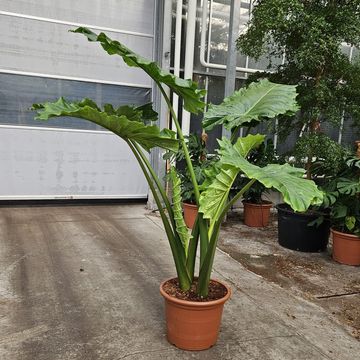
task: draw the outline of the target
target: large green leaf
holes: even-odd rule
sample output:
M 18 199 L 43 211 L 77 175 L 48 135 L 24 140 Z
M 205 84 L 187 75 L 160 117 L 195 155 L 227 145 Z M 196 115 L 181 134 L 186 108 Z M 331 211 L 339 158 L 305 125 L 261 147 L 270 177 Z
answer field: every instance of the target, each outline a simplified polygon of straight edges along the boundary
M 281 114 L 290 113 L 294 113 L 299 109 L 295 99 L 297 95 L 296 90 L 296 86 L 279 84 L 273 83 L 266 79 L 252 83 L 246 88 L 241 89 L 225 99 L 220 105 L 210 105 L 208 111 L 204 114 L 203 127 L 210 131 L 215 125 L 224 125 L 228 130 L 240 126 L 248 126 L 261 121 L 265 118 L 273 118 Z
M 235 168 L 242 172 L 250 179 L 255 179 L 262 183 L 266 188 L 274 188 L 280 192 L 283 196 L 284 201 L 291 206 L 294 211 L 306 211 L 311 204 L 322 204 L 323 193 L 319 190 L 314 182 L 303 178 L 304 170 L 292 167 L 288 164 L 282 165 L 274 164 L 270 164 L 262 168 L 249 163 L 238 150 L 236 146 L 232 146 L 229 140 L 223 139 L 220 150 L 222 162 L 232 168 Z
M 33 104 L 33 110 L 37 110 L 38 115 L 35 119 L 42 120 L 47 120 L 53 117 L 68 116 L 75 117 L 91 121 L 111 131 L 125 140 L 129 140 L 134 141 L 143 147 L 147 151 L 156 146 L 173 151 L 177 151 L 178 147 L 178 141 L 175 137 L 175 133 L 169 130 L 160 131 L 158 127 L 154 125 L 147 125 L 142 122 L 144 109 L 143 107 L 132 107 L 128 106 L 115 109 L 110 104 L 106 104 L 103 111 L 90 99 L 85 99 L 80 102 L 69 102 L 61 98 L 53 103 L 48 102 L 43 104 Z M 146 112 L 145 121 L 150 112 L 148 106 L 145 109 Z
M 168 72 L 162 70 L 157 64 L 157 63 L 142 57 L 131 50 L 119 42 L 111 39 L 104 33 L 97 34 L 84 27 L 80 27 L 72 32 L 84 34 L 91 42 L 100 42 L 101 45 L 106 52 L 111 55 L 120 55 L 128 66 L 134 67 L 138 67 L 144 70 L 155 82 L 167 85 L 172 90 L 181 97 L 183 98 L 185 109 L 193 113 L 197 113 L 204 110 L 205 104 L 201 99 L 205 94 L 205 90 L 198 89 L 197 84 L 190 79 L 186 80 L 179 78 Z
M 200 200 L 200 212 L 204 213 L 204 218 L 209 219 L 212 225 L 217 221 L 227 201 L 231 187 L 237 176 L 240 171 L 237 167 L 226 164 L 220 158 L 221 164 L 220 171 L 213 180 L 210 186 L 206 190 L 201 193 Z M 221 147 L 229 146 L 236 149 L 238 156 L 246 157 L 251 150 L 259 146 L 264 140 L 265 136 L 257 134 L 258 135 L 249 135 L 243 138 L 239 138 L 235 144 L 231 146 L 231 143 L 228 139 L 224 138 L 219 143 Z
M 340 194 L 341 194 L 352 196 L 356 196 L 359 192 L 360 194 L 360 180 L 356 180 L 344 178 L 340 178 L 338 183 L 337 184 L 337 188 Z
M 190 239 L 191 237 L 185 223 L 182 212 L 181 184 L 181 181 L 174 167 L 172 167 L 170 172 L 170 176 L 172 184 L 172 193 L 173 205 L 172 205 L 176 227 L 176 230 L 183 245 L 185 252 L 186 256 L 187 256 Z

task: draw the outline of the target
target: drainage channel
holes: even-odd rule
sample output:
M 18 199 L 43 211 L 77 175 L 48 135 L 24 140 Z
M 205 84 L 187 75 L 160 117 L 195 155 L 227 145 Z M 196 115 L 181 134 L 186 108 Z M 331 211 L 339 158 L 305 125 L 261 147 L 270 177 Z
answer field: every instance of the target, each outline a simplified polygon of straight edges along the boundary
M 354 291 L 356 292 L 351 292 L 345 293 L 335 294 L 320 296 L 316 296 L 316 298 L 321 300 L 322 299 L 328 299 L 342 297 L 350 296 L 355 295 L 359 295 L 360 293 L 360 291 Z

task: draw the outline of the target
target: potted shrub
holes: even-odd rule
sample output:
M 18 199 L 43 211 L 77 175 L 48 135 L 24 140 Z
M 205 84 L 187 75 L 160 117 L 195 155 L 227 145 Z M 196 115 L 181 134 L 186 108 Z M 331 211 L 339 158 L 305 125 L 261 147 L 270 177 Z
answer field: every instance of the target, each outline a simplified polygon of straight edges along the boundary
M 322 133 L 322 129 L 332 127 L 342 130 L 344 121 L 349 121 L 351 116 L 352 121 L 359 124 L 360 105 L 358 101 L 360 85 L 359 62 L 352 62 L 343 45 L 346 44 L 358 47 L 360 43 L 360 19 L 358 15 L 358 3 L 353 1 L 343 3 L 335 1 L 327 2 L 294 0 L 288 1 L 269 0 L 257 2 L 254 7 L 247 31 L 240 35 L 237 41 L 238 48 L 245 54 L 257 60 L 264 55 L 268 58 L 272 72 L 260 72 L 249 77 L 249 81 L 264 76 L 275 82 L 298 85 L 298 95 L 297 99 L 301 110 L 294 116 L 283 115 L 275 130 L 283 141 L 291 134 L 297 139 L 295 149 L 290 149 L 291 155 L 297 155 L 301 152 L 301 159 L 306 170 L 308 179 L 314 179 L 314 165 L 318 158 L 323 158 L 330 153 L 324 154 L 327 147 L 316 147 L 327 137 L 327 143 L 334 147 L 336 143 Z M 320 251 L 326 248 L 330 223 L 323 222 L 321 226 L 308 226 L 315 218 L 324 215 L 313 208 L 310 213 L 301 214 L 295 213 L 282 204 L 278 209 L 279 215 L 279 241 L 286 247 L 304 251 Z M 283 224 L 289 226 L 290 232 L 283 228 Z M 289 225 L 289 221 L 293 221 L 295 225 Z M 319 246 L 314 246 L 317 239 Z M 293 241 L 296 235 L 298 240 Z M 303 242 L 309 239 L 308 244 Z
M 270 211 L 272 207 L 272 202 L 264 199 L 263 196 L 269 190 L 261 182 L 255 182 L 253 186 L 243 195 L 244 217 L 244 224 L 250 227 L 265 227 L 269 225 Z M 263 167 L 271 163 L 276 163 L 278 160 L 275 154 L 274 146 L 272 141 L 268 140 L 256 149 L 251 151 L 248 157 L 249 162 L 258 166 Z
M 189 171 L 186 166 L 184 152 L 182 148 L 179 148 L 179 151 L 173 157 L 170 153 L 170 160 L 176 161 L 178 175 L 181 181 L 181 195 L 184 214 L 184 218 L 186 226 L 191 229 L 193 228 L 198 212 L 198 207 L 196 203 L 196 199 L 193 185 Z M 207 136 L 204 132 L 200 137 L 196 134 L 191 134 L 185 138 L 186 143 L 193 168 L 196 180 L 200 187 L 205 179 L 205 172 L 217 158 L 216 156 L 208 158 L 206 143 Z M 169 158 L 168 154 L 165 154 L 164 159 L 168 159 Z
M 327 204 L 323 204 L 320 206 L 313 206 L 305 212 L 299 213 L 295 212 L 286 204 L 279 204 L 276 206 L 278 213 L 278 240 L 280 245 L 289 249 L 305 252 L 321 252 L 327 249 L 331 225 L 329 215 L 330 210 Z M 328 183 L 337 175 L 342 166 L 344 157 L 348 153 L 347 149 L 343 147 L 321 132 L 316 134 L 309 134 L 300 138 L 295 147 L 293 161 L 296 166 L 307 167 L 307 174 L 311 173 L 311 178 L 320 186 L 324 187 Z M 309 162 L 307 157 L 310 147 L 313 155 L 311 162 Z
M 225 138 L 219 141 L 219 165 L 213 168 L 213 178 L 207 177 L 208 185 L 201 195 L 185 139 L 170 100 L 164 89 L 166 85 L 174 92 L 182 97 L 185 109 L 195 113 L 203 110 L 205 104 L 201 101 L 204 91 L 198 89 L 196 84 L 190 80 L 184 80 L 160 69 L 157 64 L 136 54 L 120 43 L 112 40 L 103 33 L 97 34 L 86 28 L 81 27 L 73 31 L 85 35 L 89 41 L 99 42 L 107 53 L 121 56 L 127 65 L 141 68 L 151 77 L 159 88 L 168 106 L 177 129 L 176 133 L 166 129 L 161 130 L 148 120 L 153 118 L 153 111 L 150 104 L 139 107 L 129 106 L 116 108 L 108 104 L 101 108 L 91 100 L 85 99 L 79 102 L 70 102 L 60 97 L 59 101 L 32 105 L 37 112 L 37 120 L 48 120 L 53 117 L 71 116 L 89 120 L 115 133 L 127 143 L 143 171 L 158 207 L 174 260 L 177 276 L 161 284 L 160 291 L 165 300 L 167 324 L 167 335 L 169 342 L 183 349 L 196 350 L 206 349 L 216 342 L 224 303 L 230 296 L 230 287 L 211 279 L 211 274 L 221 222 L 229 208 L 258 180 L 267 187 L 273 187 L 282 193 L 285 201 L 295 210 L 304 211 L 312 204 L 322 202 L 322 193 L 317 188 L 314 182 L 302 179 L 303 170 L 286 165 L 270 164 L 262 168 L 247 162 L 246 157 L 251 149 L 258 147 L 264 140 L 263 135 L 251 135 L 231 141 Z M 170 199 L 144 152 L 159 146 L 167 151 L 176 152 L 179 146 L 183 149 L 185 161 L 194 189 L 196 203 L 199 207 L 199 214 L 190 235 L 183 220 L 181 205 L 181 181 L 174 166 L 170 169 L 173 191 Z M 254 119 L 270 114 L 276 114 L 294 108 L 296 92 L 294 87 L 263 82 L 254 85 L 236 94 L 237 103 L 244 104 L 252 111 L 247 118 Z M 248 181 L 232 200 L 228 201 L 228 195 L 235 179 L 242 172 Z M 195 276 L 195 265 L 198 246 L 199 246 L 199 263 L 198 272 Z M 274 102 L 274 95 L 278 101 Z
M 333 248 L 332 256 L 334 260 L 340 263 L 350 265 L 360 265 L 360 159 L 356 157 L 352 157 L 347 159 L 342 170 L 330 185 L 329 184 L 327 195 L 325 198 L 331 206 L 331 215 Z

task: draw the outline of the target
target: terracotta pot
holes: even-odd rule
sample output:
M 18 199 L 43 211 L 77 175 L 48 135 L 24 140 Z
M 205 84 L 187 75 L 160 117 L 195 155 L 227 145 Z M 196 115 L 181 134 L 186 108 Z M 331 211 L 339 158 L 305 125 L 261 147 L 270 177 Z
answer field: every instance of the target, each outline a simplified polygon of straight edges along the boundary
M 192 229 L 196 219 L 198 213 L 198 209 L 197 205 L 192 204 L 188 203 L 183 203 L 184 217 L 185 223 L 188 228 Z
M 253 227 L 265 227 L 269 225 L 270 210 L 272 206 L 272 203 L 268 201 L 264 201 L 261 205 L 243 201 L 244 209 L 244 222 L 246 226 Z
M 331 229 L 331 231 L 333 238 L 333 249 L 332 256 L 334 260 L 342 264 L 351 265 L 360 265 L 360 238 L 355 235 L 344 233 Z
M 163 286 L 168 280 L 160 284 L 160 292 L 165 300 L 165 307 L 167 330 L 167 337 L 168 341 L 180 349 L 189 350 L 204 350 L 209 348 L 216 343 L 220 326 L 224 303 L 231 297 L 231 289 L 224 283 L 216 281 L 226 287 L 227 293 L 223 298 L 216 300 L 205 302 L 197 302 L 181 300 L 169 295 L 163 290 Z

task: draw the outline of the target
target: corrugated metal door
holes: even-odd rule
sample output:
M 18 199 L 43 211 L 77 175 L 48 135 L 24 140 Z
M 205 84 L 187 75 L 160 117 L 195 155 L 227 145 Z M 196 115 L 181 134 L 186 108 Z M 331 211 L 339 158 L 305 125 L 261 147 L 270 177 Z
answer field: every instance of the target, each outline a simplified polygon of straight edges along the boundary
M 127 67 L 120 58 L 107 56 L 97 44 L 87 42 L 81 35 L 71 33 L 67 31 L 83 24 L 97 31 L 103 31 L 148 58 L 154 58 L 154 32 L 155 0 L 77 0 L 52 1 L 48 0 L 0 0 L 0 108 L 0 199 L 85 198 L 139 198 L 147 196 L 148 188 L 139 168 L 126 145 L 121 139 L 102 129 L 79 119 L 59 119 L 45 123 L 35 122 L 33 113 L 28 110 L 32 103 L 54 100 L 61 96 L 73 100 L 89 97 L 101 105 L 108 102 L 118 105 L 129 103 L 140 104 L 151 101 L 151 80 L 138 69 Z

